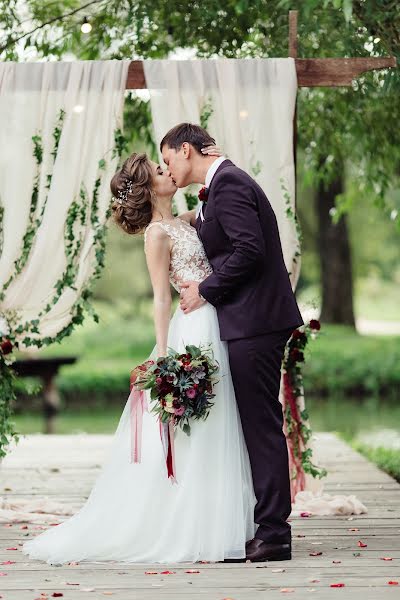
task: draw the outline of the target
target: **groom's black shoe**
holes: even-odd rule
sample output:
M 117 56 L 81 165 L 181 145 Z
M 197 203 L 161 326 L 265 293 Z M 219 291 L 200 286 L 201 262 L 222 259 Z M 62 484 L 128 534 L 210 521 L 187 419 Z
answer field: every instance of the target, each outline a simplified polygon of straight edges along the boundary
M 275 561 L 286 560 L 291 560 L 291 543 L 268 543 L 255 537 L 250 543 L 246 544 L 246 561 L 255 562 Z

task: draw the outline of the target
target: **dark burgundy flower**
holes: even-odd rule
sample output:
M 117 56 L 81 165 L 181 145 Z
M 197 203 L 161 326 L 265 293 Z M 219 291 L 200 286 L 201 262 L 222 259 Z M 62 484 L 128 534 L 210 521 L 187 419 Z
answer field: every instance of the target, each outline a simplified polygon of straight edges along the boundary
M 3 340 L 0 345 L 1 351 L 4 355 L 11 353 L 13 348 L 11 341 L 7 339 Z
M 302 339 L 306 338 L 306 334 L 303 332 L 297 329 L 293 331 L 292 338 L 294 340 L 299 339 L 297 340 L 302 340 Z
M 198 197 L 201 202 L 203 202 L 207 201 L 208 193 L 208 189 L 204 186 L 199 190 Z
M 320 330 L 321 326 L 319 321 L 315 319 L 311 319 L 309 324 L 310 328 L 314 330 Z
M 289 357 L 295 362 L 303 362 L 304 360 L 304 356 L 302 352 L 298 349 L 297 348 L 293 348 L 290 352 Z

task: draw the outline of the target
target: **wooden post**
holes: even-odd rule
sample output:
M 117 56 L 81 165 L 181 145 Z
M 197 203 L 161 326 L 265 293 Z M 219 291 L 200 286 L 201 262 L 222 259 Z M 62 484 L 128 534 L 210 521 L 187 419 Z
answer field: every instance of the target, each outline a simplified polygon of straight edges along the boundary
M 44 434 L 54 434 L 56 431 L 56 424 L 57 418 L 60 408 L 60 397 L 55 382 L 55 373 L 54 372 L 47 372 L 42 378 L 44 386 L 43 393 L 43 410 L 45 422 L 45 427 Z
M 294 10 L 290 10 L 289 13 L 289 46 L 288 44 L 289 57 L 296 59 L 298 51 L 297 25 L 298 21 L 298 11 Z M 295 109 L 293 120 L 293 152 L 295 175 L 295 195 L 294 208 L 296 213 L 297 187 L 297 99 Z
M 298 10 L 289 10 L 289 47 L 288 51 L 289 57 L 297 58 L 298 50 L 297 28 L 298 20 Z

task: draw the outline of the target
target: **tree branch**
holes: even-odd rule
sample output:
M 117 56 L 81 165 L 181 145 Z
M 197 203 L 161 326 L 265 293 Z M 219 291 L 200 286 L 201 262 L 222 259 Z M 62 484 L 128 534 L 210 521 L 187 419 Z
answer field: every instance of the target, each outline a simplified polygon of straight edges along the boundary
M 53 18 L 46 22 L 45 22 L 31 30 L 18 37 L 7 42 L 4 46 L 0 48 L 0 52 L 2 52 L 22 39 L 30 35 L 46 26 L 56 22 L 61 21 L 85 9 L 94 4 L 97 4 L 105 0 L 91 0 L 91 1 L 82 6 L 75 9 L 63 15 Z

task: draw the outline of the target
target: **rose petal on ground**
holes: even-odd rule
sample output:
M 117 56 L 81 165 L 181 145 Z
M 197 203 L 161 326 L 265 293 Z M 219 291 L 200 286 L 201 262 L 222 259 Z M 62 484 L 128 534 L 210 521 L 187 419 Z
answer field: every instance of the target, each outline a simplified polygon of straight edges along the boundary
M 16 564 L 16 562 L 14 561 L 4 561 L 0 563 L 2 565 L 7 565 Z
M 0 577 L 5 576 L 9 575 L 8 574 L 3 572 L 0 572 Z
M 394 560 L 390 557 L 381 557 L 380 559 L 384 561 L 391 561 Z
M 148 575 L 154 575 L 159 573 L 155 571 L 154 571 L 146 571 L 145 574 Z
M 28 526 L 27 525 L 23 525 L 19 528 L 22 530 L 24 530 L 28 529 Z
M 399 582 L 398 581 L 390 580 L 389 582 L 388 580 L 388 585 L 399 585 Z
M 69 562 L 68 565 L 69 566 L 74 566 L 79 565 L 79 562 L 77 562 L 71 561 L 73 562 Z
M 168 571 L 164 571 L 159 574 L 163 574 L 166 575 L 175 574 L 175 572 L 170 571 L 166 570 Z
M 19 549 L 16 547 L 10 547 L 5 549 L 7 550 L 14 551 Z
M 308 556 L 318 556 L 322 555 L 322 552 L 313 552 L 308 554 L 310 555 Z
M 293 588 L 281 588 L 280 591 L 282 593 L 290 593 L 295 591 L 295 589 Z
M 358 541 L 357 545 L 362 548 L 367 547 L 367 544 L 365 544 L 361 541 Z
M 197 574 L 201 572 L 198 570 L 188 570 L 184 572 L 194 574 Z
M 14 525 L 10 524 L 4 524 L 4 527 L 9 528 L 10 528 Z
M 300 517 L 306 518 L 311 516 L 311 513 L 307 512 L 301 512 L 300 515 Z
M 59 592 L 55 592 L 50 595 L 53 597 L 62 597 L 63 595 L 63 593 Z
M 335 588 L 340 588 L 345 587 L 345 584 L 343 583 L 333 583 L 335 584 L 330 584 L 330 587 Z

